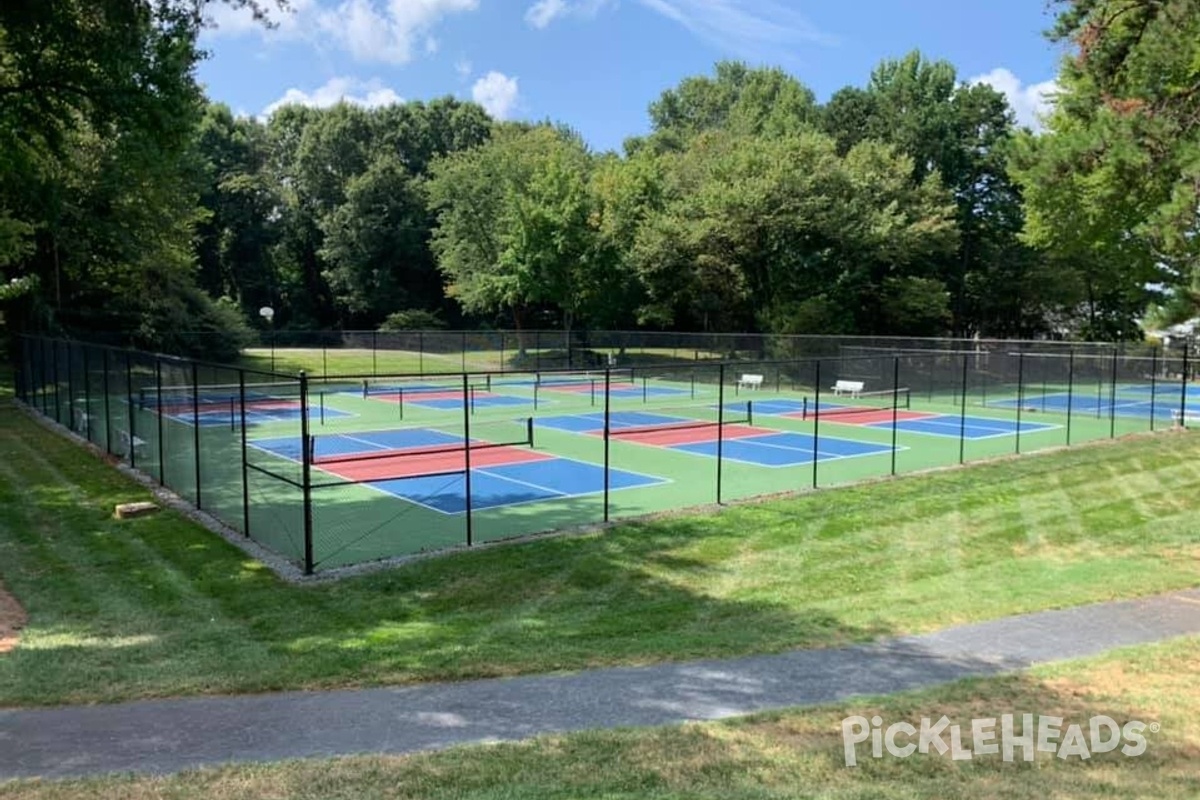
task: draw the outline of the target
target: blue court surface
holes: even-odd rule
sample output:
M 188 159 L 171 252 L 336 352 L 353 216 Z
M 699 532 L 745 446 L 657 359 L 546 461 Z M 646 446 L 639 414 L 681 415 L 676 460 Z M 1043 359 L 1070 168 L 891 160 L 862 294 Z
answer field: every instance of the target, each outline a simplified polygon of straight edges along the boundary
M 490 466 L 471 470 L 472 510 L 482 510 L 600 494 L 604 489 L 604 467 L 597 465 L 565 458 L 551 458 L 526 463 Z M 464 474 L 422 476 L 370 483 L 372 488 L 445 514 L 460 514 L 466 511 L 466 484 Z M 609 476 L 609 491 L 647 487 L 667 483 L 666 479 L 611 468 Z
M 314 465 L 315 469 L 445 514 L 458 514 L 466 511 L 466 479 L 461 469 L 463 456 L 461 437 L 433 429 L 411 428 L 322 436 L 315 439 L 315 460 L 346 456 L 346 460 Z M 604 470 L 603 466 L 551 455 L 515 445 L 472 450 L 471 489 L 472 509 L 480 510 L 592 495 L 604 492 Z M 610 492 L 668 483 L 667 479 L 613 468 L 609 473 Z M 299 437 L 279 437 L 253 440 L 253 447 L 296 462 L 302 458 Z
M 729 439 L 721 444 L 722 459 L 758 466 L 774 468 L 801 466 L 817 461 L 822 462 L 890 453 L 891 446 L 830 437 L 820 436 L 814 450 L 814 437 L 808 434 L 785 432 Z M 718 452 L 718 443 L 713 441 L 668 445 L 672 449 L 715 458 Z
M 245 412 L 245 418 L 247 426 L 285 422 L 298 422 L 302 416 L 299 403 L 285 407 L 253 407 L 248 401 Z M 218 408 L 201 406 L 198 418 L 200 427 L 233 427 L 240 424 L 240 409 Z M 197 421 L 192 412 L 164 413 L 165 418 L 187 425 L 192 425 Z M 323 419 L 336 419 L 354 416 L 349 413 L 326 408 L 323 415 Z M 322 418 L 321 408 L 309 407 L 309 419 L 315 422 Z
M 1180 409 L 1181 394 L 1177 386 L 1174 394 L 1160 390 L 1151 397 L 1147 386 L 1147 399 L 1124 398 L 1119 395 L 1114 399 L 1106 394 L 1099 398 L 1081 391 L 1071 396 L 1066 393 L 1041 394 L 1031 395 L 1021 399 L 989 400 L 986 406 L 1001 408 L 1022 408 L 1046 412 L 1067 413 L 1105 417 L 1110 416 L 1171 419 Z M 1200 399 L 1187 399 L 1188 410 L 1194 411 L 1200 408 Z
M 948 437 L 957 439 L 961 436 L 968 440 L 980 440 L 1012 436 L 1018 432 L 1017 421 L 969 416 L 964 418 L 953 415 L 933 415 L 917 419 L 900 419 L 895 423 L 898 431 Z M 1035 433 L 1060 428 L 1060 425 L 1022 421 L 1018 429 L 1023 434 Z M 893 422 L 887 421 L 866 423 L 863 427 L 891 429 Z
M 817 441 L 811 434 L 779 431 L 732 422 L 726 424 L 724 441 L 720 443 L 722 459 L 770 468 L 789 467 L 824 461 L 890 453 L 891 446 L 821 435 Z M 618 440 L 660 447 L 715 458 L 718 452 L 717 427 L 714 422 L 687 417 L 646 412 L 622 411 L 610 413 L 610 427 Z M 573 433 L 603 434 L 604 413 L 543 417 L 535 421 L 535 425 Z

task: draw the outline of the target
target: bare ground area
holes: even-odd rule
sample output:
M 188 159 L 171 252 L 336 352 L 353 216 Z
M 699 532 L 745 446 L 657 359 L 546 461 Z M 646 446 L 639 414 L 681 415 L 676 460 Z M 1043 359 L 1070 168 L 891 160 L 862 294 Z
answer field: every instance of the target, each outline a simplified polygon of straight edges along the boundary
M 7 653 L 17 646 L 20 636 L 20 632 L 27 620 L 27 616 L 24 610 L 17 600 L 5 590 L 3 584 L 0 582 L 0 654 Z

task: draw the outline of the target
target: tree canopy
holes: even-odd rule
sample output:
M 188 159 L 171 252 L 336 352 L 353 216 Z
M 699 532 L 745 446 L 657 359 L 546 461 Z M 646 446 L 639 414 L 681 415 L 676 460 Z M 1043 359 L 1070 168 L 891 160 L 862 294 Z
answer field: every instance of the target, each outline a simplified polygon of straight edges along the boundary
M 262 305 L 273 305 L 281 328 L 413 327 L 424 324 L 601 327 L 918 335 L 1138 337 L 1145 319 L 1173 321 L 1195 315 L 1200 304 L 1200 0 L 1060 0 L 1052 37 L 1068 44 L 1056 103 L 1041 132 L 1019 128 L 1004 96 L 989 86 L 963 83 L 952 65 L 917 52 L 881 60 L 864 85 L 843 87 L 822 103 L 800 78 L 778 69 L 721 61 L 710 75 L 684 77 L 648 106 L 649 134 L 628 139 L 622 152 L 596 153 L 566 124 L 496 123 L 476 104 L 448 98 L 376 108 L 283 106 L 265 118 L 240 117 L 204 97 L 194 78 L 207 0 L 15 0 L 0 6 L 0 304 L 6 328 L 114 333 L 150 347 L 188 349 L 186 331 L 211 330 L 225 349 L 235 349 Z M 227 0 L 262 15 L 262 4 Z

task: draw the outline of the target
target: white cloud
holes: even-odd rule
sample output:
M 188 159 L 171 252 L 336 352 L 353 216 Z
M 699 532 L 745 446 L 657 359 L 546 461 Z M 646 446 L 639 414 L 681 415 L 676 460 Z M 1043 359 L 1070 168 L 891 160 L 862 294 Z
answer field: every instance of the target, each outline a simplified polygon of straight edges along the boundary
M 210 36 L 235 36 L 258 32 L 265 40 L 305 39 L 318 48 L 332 41 L 358 61 L 405 64 L 421 53 L 432 54 L 437 52 L 439 43 L 434 33 L 438 25 L 448 16 L 474 11 L 479 7 L 479 0 L 334 0 L 290 0 L 291 13 L 276 12 L 270 16 L 278 27 L 269 30 L 254 20 L 247 9 L 233 9 L 223 2 L 209 5 L 208 17 L 215 27 L 206 32 Z
M 538 0 L 529 6 L 525 14 L 525 19 L 528 24 L 538 29 L 544 29 L 557 19 L 572 16 L 588 18 L 593 17 L 603 8 L 613 4 L 616 0 Z
M 422 46 L 427 53 L 437 51 L 437 42 L 431 34 L 434 29 L 446 16 L 477 10 L 480 0 L 389 0 L 381 6 L 376 0 L 344 0 L 336 9 L 321 13 L 319 19 L 320 30 L 338 42 L 357 60 L 401 64 L 411 61 L 416 51 Z
M 341 102 L 372 108 L 405 102 L 392 88 L 383 85 L 378 79 L 362 81 L 349 77 L 336 77 L 311 92 L 306 92 L 296 88 L 289 88 L 282 97 L 269 105 L 262 112 L 262 117 L 268 117 L 281 106 L 295 104 L 318 108 L 326 108 Z
M 475 82 L 472 89 L 472 96 L 475 102 L 479 103 L 492 117 L 503 120 L 508 118 L 515 109 L 517 103 L 519 91 L 517 78 L 507 76 L 499 72 L 492 71 Z
M 723 51 L 754 59 L 788 57 L 796 46 L 804 44 L 836 45 L 837 39 L 817 28 L 790 5 L 772 0 L 636 0 L 643 6 L 681 25 L 703 40 Z
M 985 74 L 968 79 L 967 84 L 986 84 L 1005 95 L 1015 114 L 1018 124 L 1037 130 L 1042 128 L 1042 119 L 1052 108 L 1058 88 L 1056 81 L 1051 80 L 1025 86 L 1016 75 L 1006 68 L 997 68 Z
M 255 33 L 267 38 L 292 38 L 300 34 L 307 23 L 311 23 L 312 18 L 318 7 L 315 0 L 289 0 L 289 9 L 284 11 L 270 3 L 264 4 L 266 19 L 272 24 L 271 28 L 254 18 L 252 10 L 248 6 L 237 7 L 221 2 L 207 4 L 205 11 L 206 20 L 211 26 L 205 34 L 209 36 L 238 36 Z
M 566 0 L 538 0 L 526 10 L 525 18 L 526 22 L 535 28 L 542 29 L 546 27 L 556 18 L 563 15 L 567 10 Z
M 473 66 L 471 61 L 467 59 L 461 59 L 455 63 L 454 67 L 459 79 L 464 81 L 468 79 L 473 69 Z

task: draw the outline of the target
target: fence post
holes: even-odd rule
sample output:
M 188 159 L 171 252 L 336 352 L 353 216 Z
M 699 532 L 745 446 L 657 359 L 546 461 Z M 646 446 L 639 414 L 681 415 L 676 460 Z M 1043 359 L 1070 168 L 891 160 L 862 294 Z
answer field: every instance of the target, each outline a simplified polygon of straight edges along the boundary
M 136 468 L 136 415 L 137 407 L 134 401 L 132 382 L 132 357 L 130 352 L 126 351 L 125 358 L 126 388 L 128 408 L 128 424 L 129 448 L 128 457 L 131 468 Z
M 898 434 L 899 386 L 900 359 L 897 355 L 893 360 L 893 392 L 892 419 L 891 454 L 891 475 L 896 475 L 897 467 Z M 816 451 L 814 446 L 814 459 L 816 456 Z
M 467 333 L 464 329 L 461 336 L 461 362 L 462 370 L 465 374 L 467 371 L 466 355 L 467 349 Z
M 719 506 L 722 502 L 722 469 L 724 434 L 724 397 L 725 375 L 725 366 L 723 362 L 719 367 L 719 386 L 718 390 L 717 467 L 716 490 L 716 501 Z
M 110 368 L 109 357 L 109 350 L 107 347 L 102 350 L 103 355 L 102 362 L 103 375 L 102 386 L 104 397 L 105 441 L 106 454 L 112 455 L 112 421 L 110 405 L 110 389 L 109 372 Z
M 163 406 L 162 390 L 163 386 L 161 366 L 161 360 L 156 358 L 155 365 L 156 419 L 159 461 L 159 485 L 165 485 L 165 447 L 164 422 L 162 410 Z
M 92 427 L 90 373 L 90 360 L 88 356 L 89 350 L 86 344 L 82 348 L 83 372 L 83 388 L 84 398 L 83 409 L 81 419 L 83 422 L 85 439 L 91 444 L 92 439 L 91 433 Z
M 52 343 L 53 358 L 54 392 L 55 420 L 61 424 L 61 409 L 60 386 L 61 379 L 59 369 L 59 364 L 57 340 Z
M 424 376 L 424 369 L 423 365 L 424 357 L 424 330 L 418 330 L 418 349 L 419 369 L 418 371 L 421 376 Z
M 468 547 L 473 546 L 472 493 L 471 462 L 470 415 L 467 399 L 469 391 L 469 382 L 468 375 L 464 372 L 462 376 L 463 404 L 464 432 L 465 496 L 466 530 L 466 543 Z
M 610 512 L 609 504 L 610 488 L 610 427 L 611 405 L 610 399 L 611 395 L 611 369 L 606 367 L 604 381 L 604 424 L 603 428 L 604 444 L 604 521 L 608 523 Z
M 1112 356 L 1111 373 L 1111 379 L 1109 389 L 1110 394 L 1109 403 L 1110 433 L 1110 438 L 1115 438 L 1115 421 L 1116 391 L 1118 371 L 1118 354 L 1116 349 L 1114 348 Z
M 1156 346 L 1152 351 L 1151 375 L 1151 403 L 1150 426 L 1151 433 L 1155 430 L 1155 421 L 1157 409 L 1157 399 L 1156 392 L 1157 388 L 1158 350 Z
M 818 488 L 818 480 L 819 426 L 821 413 L 820 408 L 821 382 L 821 361 L 817 359 L 815 370 L 814 412 L 813 445 L 813 451 L 812 488 Z
M 1071 443 L 1073 407 L 1074 372 L 1075 352 L 1073 346 L 1069 351 L 1068 370 L 1068 387 L 1067 410 L 1066 437 L 1066 445 L 1070 447 Z
M 201 470 L 202 466 L 199 405 L 199 392 L 198 365 L 194 360 L 191 364 L 193 419 L 193 433 L 195 476 L 196 507 L 202 510 L 202 487 Z M 159 409 L 159 418 L 161 419 L 161 409 Z
M 74 368 L 71 355 L 74 351 L 71 342 L 67 342 L 67 427 L 68 431 L 74 431 Z
M 1179 419 L 1181 427 L 1186 427 L 1188 388 L 1189 358 L 1189 343 L 1185 342 L 1183 350 L 1181 376 L 1181 389 Z
M 963 354 L 963 363 L 961 387 L 960 428 L 960 446 L 959 461 L 960 465 L 965 463 L 965 437 L 967 402 L 968 383 L 969 377 L 969 355 Z
M 239 383 L 239 405 L 238 418 L 240 429 L 241 470 L 243 506 L 243 520 L 244 534 L 248 539 L 250 535 L 250 505 L 248 475 L 248 455 L 245 404 L 245 370 L 239 367 L 238 371 Z M 308 447 L 306 443 L 302 443 L 302 448 Z M 306 413 L 303 407 L 301 413 Z
M 309 575 L 313 574 L 314 566 L 313 525 L 311 488 L 311 464 L 315 448 L 311 447 L 308 401 L 308 377 L 305 371 L 299 371 L 301 427 L 303 528 L 304 542 L 304 574 Z
M 1025 353 L 1023 350 L 1018 353 L 1018 398 L 1016 428 L 1016 437 L 1015 452 L 1020 455 L 1023 404 L 1024 402 L 1024 361 Z

